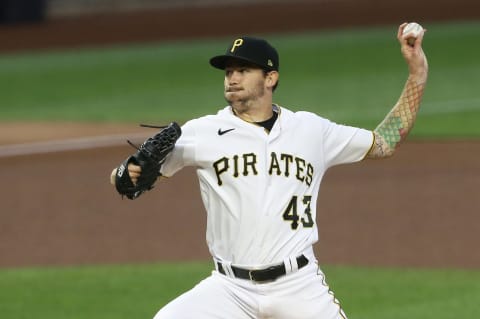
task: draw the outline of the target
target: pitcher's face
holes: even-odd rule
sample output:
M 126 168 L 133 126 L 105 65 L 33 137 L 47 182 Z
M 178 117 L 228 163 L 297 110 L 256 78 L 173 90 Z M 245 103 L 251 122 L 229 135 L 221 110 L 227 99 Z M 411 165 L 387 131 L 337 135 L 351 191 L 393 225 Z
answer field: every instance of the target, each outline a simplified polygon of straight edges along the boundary
M 245 63 L 233 62 L 227 64 L 225 69 L 224 94 L 226 101 L 234 108 L 243 108 L 247 107 L 263 97 L 265 94 L 266 77 L 264 71 L 260 68 L 254 65 Z

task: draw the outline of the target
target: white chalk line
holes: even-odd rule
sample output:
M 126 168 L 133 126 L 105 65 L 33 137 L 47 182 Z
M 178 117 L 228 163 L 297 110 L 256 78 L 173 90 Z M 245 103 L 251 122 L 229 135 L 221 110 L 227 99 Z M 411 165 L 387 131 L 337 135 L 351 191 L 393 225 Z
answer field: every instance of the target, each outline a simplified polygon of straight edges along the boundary
M 110 147 L 123 145 L 127 145 L 127 139 L 135 143 L 140 143 L 150 136 L 144 133 L 135 133 L 133 134 L 123 134 L 88 137 L 66 139 L 27 143 L 4 145 L 0 145 L 0 158 L 41 154 L 91 149 L 95 148 Z

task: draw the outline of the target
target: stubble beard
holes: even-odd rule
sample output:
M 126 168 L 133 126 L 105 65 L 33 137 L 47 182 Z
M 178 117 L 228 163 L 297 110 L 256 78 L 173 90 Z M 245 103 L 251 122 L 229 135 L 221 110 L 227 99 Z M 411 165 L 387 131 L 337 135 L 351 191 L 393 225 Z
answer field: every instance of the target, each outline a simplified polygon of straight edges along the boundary
M 224 95 L 225 99 L 229 104 L 232 107 L 239 112 L 243 112 L 248 110 L 252 108 L 259 99 L 265 95 L 265 90 L 262 83 L 258 83 L 258 85 L 252 90 L 247 92 L 243 91 L 243 90 L 239 92 L 241 96 L 237 96 L 237 92 L 230 93 L 225 90 Z

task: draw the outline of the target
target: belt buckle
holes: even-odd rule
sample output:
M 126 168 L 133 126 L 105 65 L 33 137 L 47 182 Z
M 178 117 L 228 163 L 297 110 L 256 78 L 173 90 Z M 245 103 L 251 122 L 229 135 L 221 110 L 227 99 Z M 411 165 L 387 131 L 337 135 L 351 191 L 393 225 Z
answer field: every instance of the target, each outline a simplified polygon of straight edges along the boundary
M 252 273 L 253 271 L 254 270 L 250 270 L 248 271 L 249 279 L 252 281 L 256 281 L 253 277 Z

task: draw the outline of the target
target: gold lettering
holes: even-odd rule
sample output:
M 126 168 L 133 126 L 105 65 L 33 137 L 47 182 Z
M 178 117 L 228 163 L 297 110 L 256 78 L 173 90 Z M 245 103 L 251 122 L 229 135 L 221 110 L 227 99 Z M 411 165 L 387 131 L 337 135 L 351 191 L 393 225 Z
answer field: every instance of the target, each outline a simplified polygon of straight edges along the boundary
M 289 175 L 289 166 L 293 161 L 293 156 L 291 155 L 285 154 L 281 154 L 281 161 L 282 159 L 285 163 L 285 176 L 288 177 Z
M 302 175 L 300 174 L 304 172 L 305 164 L 305 160 L 304 160 L 301 158 L 295 157 L 296 167 L 297 168 L 296 173 L 296 178 L 301 181 L 303 182 L 305 178 L 304 176 L 300 176 Z
M 314 168 L 313 167 L 310 163 L 308 163 L 307 168 L 307 175 L 305 179 L 306 184 L 309 186 L 310 186 L 313 179 Z
M 238 169 L 238 160 L 239 156 L 238 155 L 234 155 L 233 157 L 234 163 L 234 171 L 233 175 L 235 178 L 239 176 Z
M 220 175 L 224 173 L 228 170 L 229 166 L 228 159 L 227 157 L 224 157 L 218 160 L 213 163 L 213 167 L 214 167 L 217 179 L 218 184 L 220 187 L 223 183 L 220 177 Z
M 276 169 L 276 172 L 277 176 L 281 174 L 281 171 L 279 163 L 275 152 L 272 152 L 271 155 L 271 161 L 269 171 L 269 175 L 272 175 L 273 170 Z
M 256 155 L 253 153 L 249 153 L 247 154 L 243 154 L 244 166 L 243 175 L 246 176 L 248 175 L 248 166 L 251 166 L 254 176 L 255 175 L 259 174 L 258 173 L 255 166 L 256 164 Z
M 240 39 L 236 39 L 234 42 L 232 47 L 230 51 L 231 52 L 233 53 L 237 47 L 241 46 L 243 43 L 243 39 L 239 38 Z

